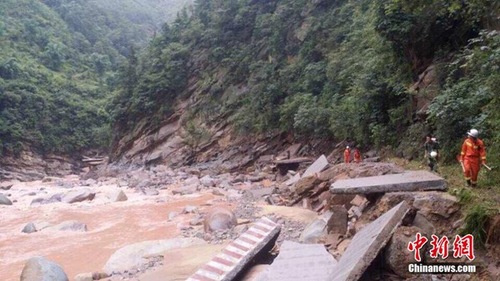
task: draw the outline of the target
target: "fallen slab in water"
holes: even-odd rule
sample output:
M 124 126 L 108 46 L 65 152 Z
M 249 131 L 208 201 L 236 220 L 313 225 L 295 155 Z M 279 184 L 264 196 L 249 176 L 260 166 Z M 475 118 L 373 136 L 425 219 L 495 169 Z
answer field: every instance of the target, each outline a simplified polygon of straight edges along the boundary
M 335 267 L 330 276 L 325 280 L 338 281 L 354 281 L 359 279 L 367 268 L 387 243 L 396 229 L 400 224 L 409 209 L 409 205 L 404 200 L 380 217 L 366 226 L 354 236 L 351 242 Z
M 338 180 L 331 185 L 330 190 L 332 193 L 347 194 L 345 193 L 356 194 L 383 193 L 389 192 L 412 191 L 437 190 L 446 190 L 446 182 L 442 177 L 427 171 L 407 171 L 400 174 L 392 174 L 388 175 Z
M 210 261 L 197 270 L 187 281 L 227 281 L 234 280 L 253 259 L 257 254 L 273 245 L 279 234 L 281 226 L 264 216 L 256 222 L 245 232 L 227 246 Z

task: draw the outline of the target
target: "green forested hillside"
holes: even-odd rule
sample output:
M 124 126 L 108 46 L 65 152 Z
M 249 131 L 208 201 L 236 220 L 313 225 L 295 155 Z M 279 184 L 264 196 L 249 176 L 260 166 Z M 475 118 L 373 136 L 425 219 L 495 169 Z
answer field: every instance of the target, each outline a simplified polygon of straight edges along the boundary
M 110 134 L 110 118 L 105 109 L 108 98 L 120 80 L 118 73 L 120 67 L 134 48 L 145 45 L 164 20 L 167 12 L 159 7 L 160 3 L 171 3 L 176 5 L 187 1 L 155 0 L 138 2 L 133 0 L 116 1 L 50 0 L 5 0 L 0 2 L 0 154 L 16 154 L 24 147 L 32 147 L 43 152 L 75 152 L 81 149 L 107 147 Z
M 454 154 L 467 129 L 473 126 L 479 129 L 494 153 L 498 153 L 500 117 L 498 113 L 499 95 L 499 42 L 498 2 L 487 0 L 455 1 L 365 0 L 338 1 L 274 0 L 265 1 L 248 0 L 198 0 L 192 13 L 183 13 L 154 39 L 146 55 L 129 64 L 127 78 L 113 104 L 113 114 L 116 138 L 128 134 L 139 120 L 149 120 L 152 127 L 167 118 L 177 98 L 185 98 L 189 78 L 196 82 L 199 101 L 189 115 L 209 123 L 222 116 L 227 117 L 237 130 L 243 134 L 283 131 L 310 138 L 350 139 L 364 146 L 385 146 L 409 148 L 411 154 L 420 148 L 416 145 L 427 132 L 435 132 L 442 142 L 449 158 Z M 427 95 L 426 90 L 412 89 L 412 85 L 419 80 L 419 75 L 430 66 L 434 66 L 437 97 L 423 114 L 417 115 L 416 105 L 421 97 Z

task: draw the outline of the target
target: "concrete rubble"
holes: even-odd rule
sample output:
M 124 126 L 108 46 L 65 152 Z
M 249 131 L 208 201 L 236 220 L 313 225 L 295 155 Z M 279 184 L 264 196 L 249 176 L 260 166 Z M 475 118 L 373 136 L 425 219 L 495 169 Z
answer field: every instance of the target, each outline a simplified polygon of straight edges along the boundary
M 322 281 L 327 280 L 337 263 L 337 261 L 326 251 L 324 246 L 320 244 L 302 244 L 290 241 L 284 241 L 280 248 L 279 254 L 270 266 L 257 279 L 257 281 L 288 281 L 295 280 L 300 281 L 304 280 L 313 281 Z
M 410 208 L 406 202 L 402 202 L 374 221 L 367 225 L 359 232 L 354 236 L 351 242 L 335 267 L 328 280 L 337 281 L 347 281 L 358 280 L 363 274 L 366 269 L 375 258 L 379 252 L 387 243 L 391 236 L 399 225 Z
M 401 174 L 388 175 L 360 178 L 339 180 L 333 183 L 330 188 L 330 191 L 335 194 L 340 193 L 363 194 L 392 192 L 411 191 L 434 190 L 446 190 L 446 184 L 443 178 L 436 175 L 430 172 L 424 171 L 407 171 Z

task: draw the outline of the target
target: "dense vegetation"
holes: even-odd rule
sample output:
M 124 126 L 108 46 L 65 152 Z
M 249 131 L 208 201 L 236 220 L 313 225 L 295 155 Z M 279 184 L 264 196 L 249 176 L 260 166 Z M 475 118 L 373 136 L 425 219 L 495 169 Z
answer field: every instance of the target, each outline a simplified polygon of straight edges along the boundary
M 225 115 L 241 133 L 260 133 L 274 131 L 289 131 L 298 136 L 337 139 L 350 139 L 363 146 L 406 146 L 414 154 L 426 133 L 435 131 L 442 143 L 450 160 L 467 129 L 473 126 L 482 131 L 488 145 L 498 152 L 500 117 L 497 110 L 499 102 L 498 40 L 498 2 L 487 0 L 456 1 L 364 0 L 340 1 L 268 0 L 195 1 L 194 10 L 180 14 L 174 23 L 165 26 L 151 43 L 147 54 L 130 62 L 127 71 L 129 77 L 114 101 L 113 114 L 117 139 L 130 131 L 139 120 L 147 120 L 153 127 L 168 116 L 177 99 L 188 95 L 188 80 L 196 81 L 197 105 L 191 108 L 190 117 L 210 124 Z M 416 115 L 415 103 L 426 92 L 410 90 L 419 75 L 431 65 L 436 69 L 437 96 L 423 119 Z
M 172 0 L 154 0 L 137 2 L 132 0 L 110 1 L 58 0 L 2 0 L 0 7 L 0 155 L 10 155 L 19 153 L 23 148 L 32 147 L 43 152 L 76 152 L 81 149 L 107 147 L 110 136 L 110 117 L 105 109 L 109 97 L 120 80 L 118 70 L 133 48 L 144 45 L 154 34 L 158 26 L 173 15 L 161 9 L 162 5 L 177 5 L 186 1 Z

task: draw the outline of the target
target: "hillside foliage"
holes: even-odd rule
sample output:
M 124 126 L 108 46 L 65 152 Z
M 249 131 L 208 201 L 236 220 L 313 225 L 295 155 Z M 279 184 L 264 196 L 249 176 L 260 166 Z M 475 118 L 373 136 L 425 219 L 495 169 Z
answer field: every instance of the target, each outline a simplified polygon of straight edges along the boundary
M 415 151 L 427 132 L 435 132 L 444 145 L 444 151 L 451 159 L 468 128 L 475 126 L 483 132 L 488 144 L 497 148 L 500 119 L 498 115 L 498 53 L 498 2 L 487 0 L 454 1 L 366 0 L 337 1 L 275 0 L 266 1 L 250 0 L 197 0 L 192 10 L 184 10 L 173 23 L 164 26 L 151 43 L 146 54 L 129 65 L 128 78 L 113 102 L 113 116 L 116 140 L 130 132 L 140 120 L 147 120 L 153 128 L 168 117 L 175 102 L 190 94 L 189 81 L 196 81 L 195 90 L 199 102 L 190 108 L 190 115 L 209 124 L 224 116 L 243 134 L 283 131 L 309 138 L 347 139 L 365 147 L 399 146 L 404 138 L 413 137 Z M 439 95 L 431 104 L 426 121 L 417 118 L 414 106 L 416 95 L 408 89 L 423 71 L 432 64 L 438 69 Z M 418 133 L 412 132 L 410 128 L 419 128 Z
M 132 0 L 110 1 L 60 0 L 2 0 L 0 7 L 0 155 L 16 155 L 24 148 L 31 147 L 42 152 L 70 153 L 89 148 L 108 148 L 110 135 L 110 116 L 106 109 L 109 97 L 120 81 L 119 70 L 133 49 L 145 45 L 171 14 L 167 14 L 161 7 L 169 3 L 177 6 L 187 1 L 173 0 L 153 0 L 137 2 Z

